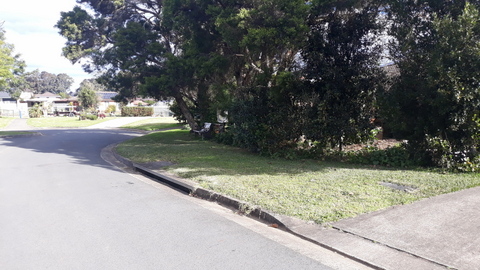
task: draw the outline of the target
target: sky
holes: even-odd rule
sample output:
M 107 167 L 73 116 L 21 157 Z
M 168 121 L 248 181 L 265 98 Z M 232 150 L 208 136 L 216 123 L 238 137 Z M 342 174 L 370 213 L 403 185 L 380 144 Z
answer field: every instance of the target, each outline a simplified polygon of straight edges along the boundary
M 63 47 L 66 41 L 58 32 L 54 26 L 60 18 L 60 12 L 65 11 L 71 11 L 76 4 L 75 0 L 24 0 L 20 1 L 4 1 L 0 9 L 0 24 L 3 20 L 3 26 L 6 32 L 6 42 L 15 45 L 15 54 L 20 54 L 27 66 L 26 71 L 32 71 L 37 69 L 51 73 L 56 74 L 64 73 L 72 77 L 75 81 L 70 90 L 75 91 L 84 79 L 92 78 L 93 76 L 84 72 L 80 65 L 74 65 L 68 60 L 61 55 Z

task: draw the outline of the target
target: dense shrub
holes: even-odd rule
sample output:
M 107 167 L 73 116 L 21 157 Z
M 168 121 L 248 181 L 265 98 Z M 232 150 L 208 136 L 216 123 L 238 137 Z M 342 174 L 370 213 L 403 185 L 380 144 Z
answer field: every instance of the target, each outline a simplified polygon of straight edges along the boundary
M 82 113 L 81 115 L 80 113 L 79 120 L 96 120 L 98 119 L 98 115 L 94 114 L 90 114 Z
M 43 113 L 42 111 L 42 107 L 37 104 L 34 105 L 34 106 L 29 109 L 29 117 L 32 118 L 38 118 L 42 117 Z
M 122 110 L 122 116 L 132 117 L 143 116 L 152 116 L 154 113 L 154 111 L 152 107 L 123 107 Z
M 105 113 L 115 113 L 116 111 L 116 106 L 114 105 L 109 105 L 105 111 Z
M 399 146 L 396 146 L 385 149 L 379 149 L 376 147 L 367 147 L 357 151 L 346 152 L 345 155 L 348 161 L 355 163 L 370 165 L 375 165 L 393 167 L 405 167 L 409 166 L 416 165 L 415 160 L 410 159 L 409 153 L 403 144 Z

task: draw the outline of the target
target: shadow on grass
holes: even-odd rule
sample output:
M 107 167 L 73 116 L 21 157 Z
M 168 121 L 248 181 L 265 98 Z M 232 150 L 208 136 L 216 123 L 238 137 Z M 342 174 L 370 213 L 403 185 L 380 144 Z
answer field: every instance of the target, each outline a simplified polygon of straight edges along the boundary
M 122 128 L 133 129 L 148 131 L 156 131 L 166 129 L 179 128 L 182 126 L 178 124 L 171 124 L 167 123 L 163 124 L 150 124 L 146 123 L 148 124 L 132 125 L 127 125 Z
M 211 141 L 203 140 L 186 131 L 176 130 L 172 130 L 167 132 L 161 132 L 155 133 L 123 143 L 117 149 L 120 154 L 138 163 L 148 163 L 161 161 L 166 162 L 170 162 L 174 164 L 170 168 L 180 167 L 188 169 L 188 177 L 196 177 L 202 175 L 248 175 L 267 174 L 271 175 L 284 174 L 297 174 L 309 172 L 328 172 L 333 170 L 344 169 L 375 170 L 391 171 L 406 170 L 401 168 L 378 167 L 337 162 L 322 161 L 310 159 L 296 160 L 275 159 L 258 155 L 239 148 L 224 145 Z M 164 168 L 164 165 L 159 165 L 159 169 Z M 414 171 L 418 171 L 418 169 L 410 169 Z

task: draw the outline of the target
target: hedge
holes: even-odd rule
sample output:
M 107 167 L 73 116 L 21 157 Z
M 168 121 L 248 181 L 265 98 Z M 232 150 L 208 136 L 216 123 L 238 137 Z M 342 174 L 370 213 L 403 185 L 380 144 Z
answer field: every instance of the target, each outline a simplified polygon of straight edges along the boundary
M 137 116 L 152 116 L 154 113 L 154 111 L 152 107 L 124 107 L 123 106 L 121 115 L 124 116 L 134 117 Z

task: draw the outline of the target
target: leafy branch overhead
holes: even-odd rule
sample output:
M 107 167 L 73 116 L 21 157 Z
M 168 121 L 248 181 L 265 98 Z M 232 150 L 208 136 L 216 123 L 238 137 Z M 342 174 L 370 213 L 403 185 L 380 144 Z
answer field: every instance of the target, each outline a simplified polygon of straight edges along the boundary
M 56 26 L 66 39 L 63 55 L 75 63 L 82 62 L 85 70 L 100 74 L 99 81 L 118 92 L 123 100 L 139 96 L 175 100 L 172 111 L 193 129 L 206 122 L 216 122 L 218 114 L 228 112 L 229 133 L 221 135 L 221 140 L 256 151 L 273 155 L 301 148 L 317 153 L 369 140 L 375 123 L 382 123 L 385 133 L 401 139 L 408 139 L 412 157 L 439 164 L 438 160 L 458 151 L 473 159 L 479 146 L 478 110 L 480 106 L 478 76 L 479 35 L 478 16 L 479 1 L 427 0 L 423 1 L 363 0 L 334 1 L 326 0 L 301 1 L 297 0 L 165 0 L 77 0 L 78 6 L 71 11 L 62 13 Z M 447 146 L 441 152 L 432 150 L 435 141 Z

